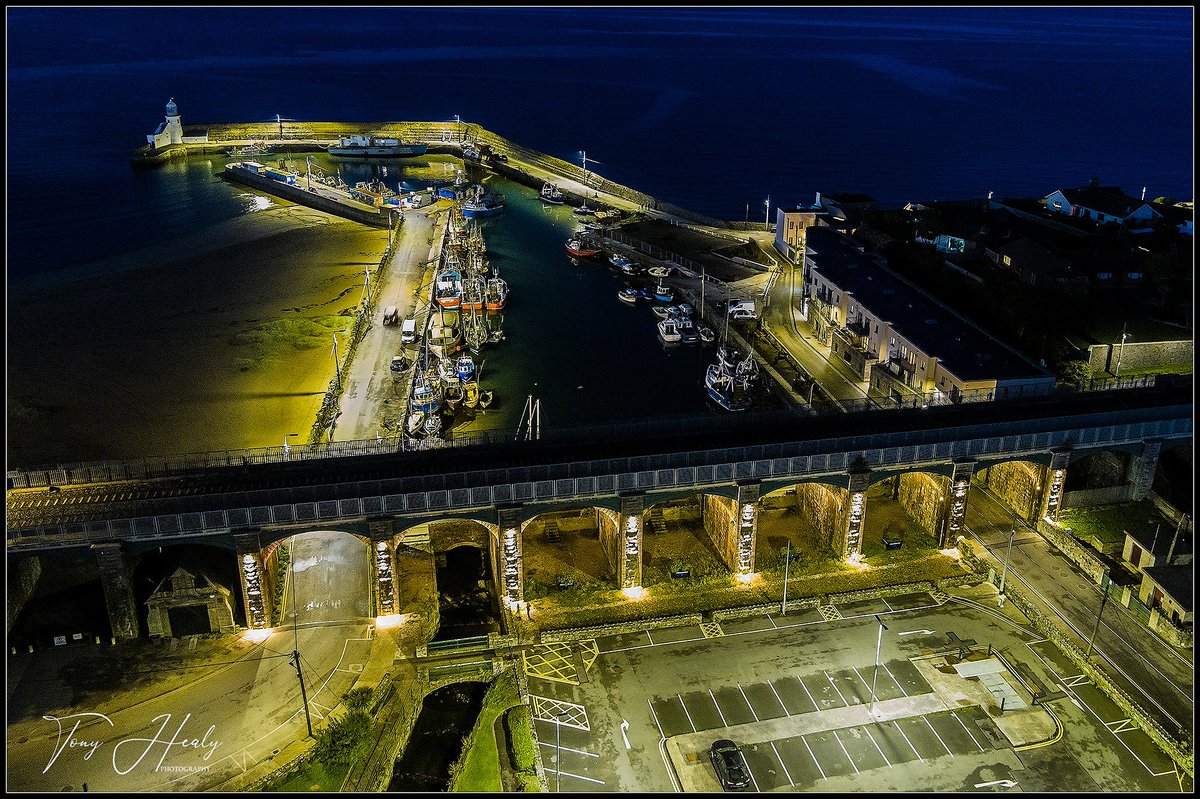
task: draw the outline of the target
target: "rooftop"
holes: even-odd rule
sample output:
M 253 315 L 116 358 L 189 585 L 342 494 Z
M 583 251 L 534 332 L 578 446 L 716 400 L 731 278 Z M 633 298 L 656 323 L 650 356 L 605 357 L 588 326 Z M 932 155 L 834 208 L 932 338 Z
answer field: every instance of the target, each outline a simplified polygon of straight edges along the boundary
M 1149 526 L 1144 529 L 1125 531 L 1142 549 L 1154 555 L 1156 559 L 1165 558 L 1171 549 L 1172 541 L 1175 537 L 1175 530 L 1170 526 L 1164 524 L 1158 528 L 1157 534 L 1153 526 Z M 1180 532 L 1179 536 L 1175 543 L 1173 557 L 1193 553 L 1193 546 L 1191 533 L 1185 530 Z
M 857 250 L 848 238 L 828 228 L 810 227 L 807 231 L 807 250 L 819 272 L 874 314 L 889 321 L 898 332 L 928 355 L 939 359 L 951 373 L 964 380 L 995 379 L 999 380 L 1044 377 L 1048 374 L 908 282 Z
M 1155 566 L 1144 569 L 1143 573 L 1159 586 L 1187 613 L 1193 610 L 1193 592 L 1192 579 L 1193 569 L 1191 565 L 1184 566 Z

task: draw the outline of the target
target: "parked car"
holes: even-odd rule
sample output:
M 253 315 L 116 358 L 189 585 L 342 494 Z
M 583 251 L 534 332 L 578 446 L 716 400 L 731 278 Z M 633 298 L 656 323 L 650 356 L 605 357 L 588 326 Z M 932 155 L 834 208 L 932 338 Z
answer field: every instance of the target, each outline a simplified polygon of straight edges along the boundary
M 743 308 L 738 308 L 729 312 L 729 319 L 732 321 L 738 321 L 753 320 L 757 318 L 753 311 Z
M 711 745 L 710 754 L 717 777 L 722 787 L 727 790 L 742 790 L 748 787 L 750 783 L 750 773 L 744 755 L 734 741 L 727 739 L 719 739 Z
M 390 365 L 391 371 L 396 372 L 402 372 L 407 367 L 407 363 L 403 355 L 396 355 L 392 357 Z

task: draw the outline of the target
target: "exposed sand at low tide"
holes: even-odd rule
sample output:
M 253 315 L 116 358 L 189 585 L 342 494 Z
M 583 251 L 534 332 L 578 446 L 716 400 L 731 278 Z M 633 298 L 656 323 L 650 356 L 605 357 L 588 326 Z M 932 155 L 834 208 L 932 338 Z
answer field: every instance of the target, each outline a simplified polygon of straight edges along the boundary
M 375 269 L 386 246 L 386 233 L 301 207 L 277 205 L 167 244 L 94 263 L 34 288 L 11 289 L 8 302 L 8 451 L 10 467 L 280 445 L 288 433 L 300 434 L 289 443 L 304 443 L 333 374 L 332 345 L 335 332 L 344 362 L 353 313 L 361 300 L 365 268 Z

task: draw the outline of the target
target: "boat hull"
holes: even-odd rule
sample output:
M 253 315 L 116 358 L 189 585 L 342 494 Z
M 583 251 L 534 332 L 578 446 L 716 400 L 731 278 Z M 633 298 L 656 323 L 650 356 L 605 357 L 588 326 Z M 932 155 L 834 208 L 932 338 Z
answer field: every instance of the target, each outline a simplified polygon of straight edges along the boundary
M 341 147 L 331 146 L 327 151 L 330 156 L 346 158 L 365 158 L 378 157 L 382 158 L 411 157 L 425 155 L 428 149 L 426 144 L 385 147 Z
M 485 218 L 498 215 L 504 211 L 504 205 L 492 206 L 476 206 L 464 204 L 462 208 L 463 216 L 469 219 L 478 218 Z

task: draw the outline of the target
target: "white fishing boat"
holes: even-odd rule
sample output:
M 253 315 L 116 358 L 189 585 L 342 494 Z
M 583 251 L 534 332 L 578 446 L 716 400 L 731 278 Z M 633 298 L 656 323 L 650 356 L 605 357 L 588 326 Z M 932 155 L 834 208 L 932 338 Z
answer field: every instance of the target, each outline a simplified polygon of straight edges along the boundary
M 666 343 L 679 343 L 682 337 L 679 328 L 679 324 L 676 319 L 668 318 L 660 321 L 657 324 L 659 338 Z
M 546 181 L 540 192 L 540 199 L 544 202 L 549 204 L 560 205 L 565 202 L 565 198 L 563 194 L 556 184 Z
M 658 278 L 664 278 L 669 276 L 671 271 L 669 268 L 660 266 L 655 266 L 647 269 L 647 273 L 652 276 Z

